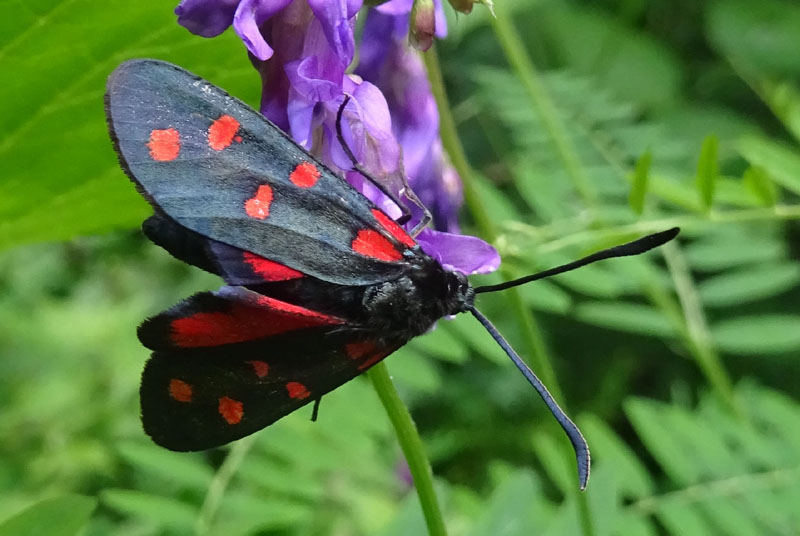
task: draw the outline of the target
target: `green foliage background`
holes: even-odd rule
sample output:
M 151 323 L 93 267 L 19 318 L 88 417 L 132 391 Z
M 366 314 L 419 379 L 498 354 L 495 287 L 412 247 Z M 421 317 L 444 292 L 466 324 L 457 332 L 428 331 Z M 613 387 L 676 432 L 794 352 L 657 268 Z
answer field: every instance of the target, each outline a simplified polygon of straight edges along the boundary
M 481 306 L 577 418 L 593 450 L 594 467 L 588 490 L 579 496 L 570 447 L 535 395 L 471 317 L 445 322 L 388 360 L 390 370 L 417 422 L 432 462 L 450 534 L 467 536 L 549 534 L 790 535 L 800 533 L 800 263 L 800 4 L 786 0 L 695 0 L 499 1 L 495 20 L 479 5 L 471 15 L 454 18 L 439 53 L 457 127 L 475 172 L 476 192 L 463 216 L 467 231 L 486 235 L 479 208 L 489 214 L 507 278 L 545 268 L 628 238 L 675 225 L 684 228 L 679 241 L 643 257 L 612 261 L 522 288 L 514 295 L 481 297 Z M 181 455 L 157 448 L 144 437 L 138 421 L 138 375 L 147 354 L 134 337 L 137 322 L 198 290 L 217 287 L 216 279 L 186 267 L 145 241 L 136 229 L 149 210 L 117 167 L 103 120 L 102 97 L 105 76 L 125 58 L 147 56 L 176 62 L 256 105 L 259 80 L 232 31 L 211 41 L 195 37 L 176 24 L 169 5 L 162 2 L 5 1 L 0 30 L 0 360 L 0 533 L 11 534 L 179 534 L 422 534 L 425 530 L 416 496 L 403 479 L 403 461 L 388 421 L 368 383 L 359 378 L 327 397 L 315 425 L 303 410 L 231 449 Z

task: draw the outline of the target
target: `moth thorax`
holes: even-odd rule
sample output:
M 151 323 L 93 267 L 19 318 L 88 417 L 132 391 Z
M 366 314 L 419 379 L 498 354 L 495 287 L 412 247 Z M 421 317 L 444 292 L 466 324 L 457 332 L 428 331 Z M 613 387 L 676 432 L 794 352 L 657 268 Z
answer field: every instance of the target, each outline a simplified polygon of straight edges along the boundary
M 458 273 L 445 271 L 439 264 L 419 267 L 395 280 L 377 284 L 367 288 L 363 297 L 363 305 L 367 313 L 366 317 L 370 328 L 378 332 L 404 340 L 425 333 L 441 317 L 461 312 L 472 302 L 473 292 L 465 276 Z

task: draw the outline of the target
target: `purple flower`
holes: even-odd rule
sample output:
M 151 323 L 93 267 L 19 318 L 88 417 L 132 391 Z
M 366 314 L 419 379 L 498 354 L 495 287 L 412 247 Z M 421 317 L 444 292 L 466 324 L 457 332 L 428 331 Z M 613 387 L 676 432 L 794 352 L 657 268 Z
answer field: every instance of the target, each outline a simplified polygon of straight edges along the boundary
M 183 0 L 175 9 L 179 23 L 195 34 L 207 37 L 217 36 L 232 25 L 253 56 L 262 61 L 272 57 L 274 51 L 260 30 L 263 24 L 291 4 L 293 0 Z M 322 23 L 325 34 L 339 54 L 352 57 L 354 48 L 353 33 L 346 21 L 354 17 L 361 6 L 363 0 L 308 0 L 308 5 L 318 21 Z M 302 33 L 303 27 L 295 28 Z
M 412 1 L 393 0 L 378 7 L 369 14 L 364 30 L 358 72 L 364 79 L 375 83 L 384 93 L 393 117 L 393 131 L 403 150 L 404 166 L 410 186 L 432 213 L 436 230 L 426 230 L 416 238 L 425 252 L 438 260 L 447 268 L 469 273 L 487 273 L 496 269 L 500 261 L 499 255 L 490 245 L 479 239 L 450 233 L 458 233 L 457 212 L 463 201 L 461 182 L 456 171 L 444 158 L 439 132 L 439 116 L 424 67 L 417 53 L 405 44 L 408 25 L 407 14 L 411 7 Z M 437 22 L 437 32 L 446 33 L 446 26 Z M 373 192 L 361 190 L 379 204 Z M 437 13 L 441 11 L 441 4 L 437 2 Z M 399 212 L 389 213 L 396 217 Z
M 460 180 L 454 170 L 445 163 L 438 134 L 438 116 L 422 64 L 399 40 L 405 38 L 412 1 L 393 0 L 380 6 L 374 23 L 371 16 L 365 29 L 362 69 L 369 81 L 346 73 L 355 53 L 353 27 L 363 0 L 185 0 L 176 9 L 180 23 L 193 32 L 207 37 L 217 35 L 232 24 L 247 47 L 254 64 L 262 76 L 261 112 L 329 166 L 344 173 L 348 181 L 395 219 L 400 215 L 400 209 L 359 173 L 351 171 L 352 163 L 336 137 L 336 115 L 346 95 L 352 97 L 344 111 L 342 125 L 343 137 L 359 163 L 384 185 L 397 194 L 403 189 L 404 162 L 411 186 L 432 211 L 438 228 L 447 231 L 457 231 L 457 210 L 461 202 Z M 494 270 L 500 262 L 496 251 L 480 239 L 425 229 L 418 238 L 421 248 L 448 268 L 468 273 L 481 273 Z M 443 36 L 446 31 L 441 4 L 437 1 L 436 33 Z M 379 87 L 397 91 L 387 93 L 389 103 Z M 405 152 L 402 164 L 400 144 Z M 390 30 L 381 35 L 381 27 Z
M 371 12 L 365 25 L 361 53 L 361 61 L 356 72 L 383 90 L 393 117 L 393 130 L 403 149 L 404 165 L 411 187 L 433 214 L 436 228 L 443 231 L 458 232 L 457 211 L 462 202 L 460 179 L 454 169 L 444 161 L 439 132 L 439 116 L 424 67 L 417 53 L 404 44 L 407 19 L 403 16 L 389 16 L 376 12 Z M 380 7 L 396 3 L 392 1 Z

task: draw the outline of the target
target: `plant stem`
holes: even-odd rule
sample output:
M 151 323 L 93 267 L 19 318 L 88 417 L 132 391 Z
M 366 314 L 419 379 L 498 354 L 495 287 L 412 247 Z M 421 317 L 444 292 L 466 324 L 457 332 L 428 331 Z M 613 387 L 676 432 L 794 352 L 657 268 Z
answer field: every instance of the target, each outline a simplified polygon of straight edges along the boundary
M 588 207 L 593 208 L 597 207 L 598 195 L 588 177 L 567 131 L 560 118 L 554 102 L 550 97 L 537 70 L 529 58 L 518 32 L 509 18 L 507 9 L 496 9 L 496 16 L 490 18 L 495 34 L 511 67 L 527 92 L 532 104 L 539 114 L 543 124 L 563 164 L 569 178 Z
M 468 161 L 456 129 L 446 92 L 435 46 L 422 55 L 425 63 L 432 91 L 437 104 L 440 118 L 440 132 L 443 145 L 462 181 L 466 204 L 482 236 L 490 242 L 495 240 L 498 234 L 494 223 L 482 202 L 476 186 L 473 171 Z M 527 352 L 533 363 L 533 368 L 565 411 L 567 407 L 539 327 L 528 307 L 526 307 L 517 289 L 510 289 L 503 293 L 515 317 L 519 322 Z M 501 267 L 500 271 L 505 279 L 513 279 L 514 275 L 507 270 Z
M 685 323 L 685 338 L 699 366 L 717 395 L 733 414 L 741 419 L 746 419 L 746 414 L 740 406 L 735 395 L 732 382 L 719 356 L 714 347 L 707 321 L 697 289 L 694 283 L 689 265 L 680 248 L 674 243 L 664 244 L 661 251 L 674 282 L 679 301 L 683 312 L 682 319 Z
M 195 525 L 195 534 L 199 536 L 208 535 L 224 494 L 232 478 L 255 442 L 255 435 L 250 435 L 234 443 L 231 447 L 222 463 L 215 474 L 208 488 Z
M 423 56 L 432 90 L 438 108 L 440 119 L 440 133 L 444 147 L 461 178 L 464 188 L 465 200 L 479 230 L 486 239 L 493 241 L 497 236 L 497 231 L 478 194 L 472 169 L 467 159 L 457 131 L 445 89 L 440 65 L 435 47 L 431 47 Z M 522 299 L 517 289 L 508 289 L 503 293 L 520 325 L 524 341 L 537 373 L 564 410 L 568 410 L 540 329 L 533 315 Z M 593 523 L 586 495 L 576 487 L 574 491 L 583 535 L 588 536 L 594 534 Z M 513 274 L 501 268 L 501 273 L 505 279 L 513 279 Z
M 370 369 L 367 374 L 385 409 L 393 426 L 402 450 L 407 461 L 420 502 L 430 536 L 446 536 L 446 529 L 433 485 L 432 471 L 421 440 L 411 416 L 396 390 L 384 362 L 380 362 Z

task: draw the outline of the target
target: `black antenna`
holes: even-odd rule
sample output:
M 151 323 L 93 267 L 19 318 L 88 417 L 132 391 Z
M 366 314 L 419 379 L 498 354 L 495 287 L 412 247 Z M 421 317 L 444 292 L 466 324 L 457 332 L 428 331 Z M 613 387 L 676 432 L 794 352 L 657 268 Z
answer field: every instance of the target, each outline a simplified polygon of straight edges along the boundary
M 475 294 L 480 293 L 500 291 L 530 282 L 573 270 L 600 260 L 618 257 L 637 255 L 664 244 L 677 236 L 680 230 L 678 227 L 649 235 L 628 243 L 605 249 L 573 262 L 520 278 L 495 285 L 482 286 L 474 288 Z
M 506 353 L 529 382 L 537 391 L 557 421 L 565 432 L 573 446 L 576 455 L 580 489 L 584 490 L 588 482 L 590 470 L 590 454 L 588 445 L 579 429 L 569 418 L 560 407 L 544 385 L 535 374 L 500 334 L 490 321 L 471 305 L 468 309 L 487 330 L 490 334 Z
M 579 429 L 562 410 L 544 385 L 486 317 L 481 314 L 473 305 L 466 307 L 487 330 L 538 393 L 568 437 L 575 451 L 580 487 L 584 491 L 588 482 L 590 470 L 590 454 L 588 445 Z M 569 271 L 604 259 L 627 256 L 637 255 L 664 244 L 677 236 L 679 232 L 678 227 L 652 234 L 631 242 L 603 250 L 567 264 L 517 279 L 498 284 L 478 287 L 474 289 L 475 293 L 493 292 L 502 290 Z

